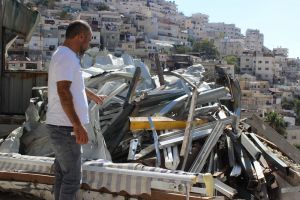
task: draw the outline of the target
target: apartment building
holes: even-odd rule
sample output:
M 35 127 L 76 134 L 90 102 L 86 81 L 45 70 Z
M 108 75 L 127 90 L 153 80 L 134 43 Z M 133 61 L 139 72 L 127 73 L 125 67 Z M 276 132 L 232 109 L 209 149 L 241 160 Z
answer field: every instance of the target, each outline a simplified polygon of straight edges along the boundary
M 245 74 L 255 75 L 255 73 L 254 60 L 255 60 L 252 52 L 244 52 L 240 57 L 240 73 Z
M 288 48 L 285 48 L 279 47 L 277 48 L 273 48 L 273 51 L 274 55 L 278 55 L 276 56 L 281 55 L 283 57 L 288 57 Z
M 287 134 L 287 138 L 288 142 L 290 142 L 292 144 L 298 144 L 299 146 L 300 142 L 300 126 L 289 126 L 291 127 L 287 127 L 286 130 Z
M 81 9 L 81 0 L 59 0 L 55 2 L 57 5 L 65 6 L 69 6 L 69 7 L 77 9 Z
M 181 22 L 180 26 L 185 28 L 184 29 L 190 30 L 189 31 L 190 35 L 194 38 L 198 39 L 202 39 L 206 36 L 205 27 L 208 24 L 209 16 L 201 13 L 196 13 L 191 16 L 192 17 L 187 17 Z
M 33 34 L 30 40 L 27 44 L 24 45 L 24 47 L 27 47 L 32 50 L 37 50 L 42 51 L 43 49 L 43 38 L 42 33 L 38 32 L 37 32 L 33 33 Z
M 174 23 L 166 19 L 162 18 L 158 20 L 158 39 L 161 40 L 165 40 L 176 41 L 179 35 L 179 30 L 180 32 L 179 25 Z
M 188 41 L 188 37 L 189 37 L 188 33 L 185 29 L 185 31 L 179 31 L 178 36 L 178 40 L 177 42 L 178 44 L 186 46 L 191 47 L 191 42 Z
M 98 12 L 80 12 L 77 18 L 85 21 L 89 23 L 92 29 L 92 30 L 96 31 L 100 29 L 101 27 L 101 23 L 100 16 Z
M 254 109 L 259 110 L 263 110 L 269 107 L 272 107 L 273 100 L 273 96 L 270 94 L 264 94 L 257 91 L 249 90 L 243 90 L 241 91 L 242 93 L 241 104 L 243 109 L 250 109 L 250 110 Z
M 263 93 L 267 93 L 270 87 L 270 85 L 268 81 L 251 81 L 245 80 L 241 80 L 239 81 L 241 89 L 242 90 L 246 90 L 257 91 Z
M 121 34 L 125 34 L 130 35 L 128 36 L 132 35 L 136 35 L 137 34 L 137 30 L 136 25 L 132 22 L 134 21 L 130 19 L 132 18 L 127 18 L 126 16 L 126 20 L 124 17 L 122 18 L 123 22 L 120 27 L 120 30 Z M 125 39 L 125 35 L 124 36 Z
M 295 82 L 299 83 L 300 77 L 300 59 L 298 58 L 296 59 L 292 58 L 288 58 L 287 61 L 287 68 L 285 68 L 283 73 L 286 75 L 287 80 L 287 84 L 291 84 Z
M 254 57 L 255 75 L 258 80 L 266 80 L 272 83 L 274 82 L 276 67 L 278 66 L 275 64 L 275 60 L 273 56 L 271 55 L 267 55 L 259 54 L 261 55 L 256 55 L 255 59 Z
M 277 63 L 276 62 L 274 56 L 269 54 L 264 54 L 256 52 L 257 53 L 248 52 L 244 52 L 240 58 L 240 71 L 241 73 L 245 73 L 253 75 L 255 75 L 258 80 L 264 80 L 268 81 L 272 84 L 278 81 L 282 75 L 282 67 Z
M 48 61 L 50 60 L 53 53 L 56 50 L 59 43 L 58 40 L 58 31 L 56 30 L 43 30 L 43 36 L 42 34 L 43 40 L 42 39 L 43 45 L 43 50 L 42 52 L 43 56 L 43 60 Z
M 139 32 L 147 35 L 148 37 L 153 38 L 157 38 L 158 36 L 158 31 L 159 27 L 158 20 L 156 17 L 150 17 L 147 15 L 143 13 L 139 12 L 135 12 L 130 14 L 134 17 L 134 23 L 136 26 L 137 32 Z
M 263 47 L 264 43 L 264 35 L 258 30 L 251 29 L 247 29 L 246 31 L 245 42 L 246 48 L 249 50 L 260 52 L 262 52 Z
M 45 69 L 42 66 L 42 61 L 29 61 L 19 60 L 17 61 L 7 61 L 6 65 L 6 69 L 11 70 L 36 70 L 41 71 Z
M 149 7 L 146 6 L 145 1 L 120 1 L 119 3 L 115 4 L 116 9 L 121 13 L 125 14 L 129 14 L 131 12 L 140 12 L 144 13 L 148 15 L 150 15 L 150 11 Z
M 242 38 L 241 29 L 236 27 L 235 24 L 216 23 L 207 23 L 205 27 L 205 33 L 206 31 L 208 35 L 206 36 L 210 37 L 219 38 L 224 38 L 224 37 L 232 39 L 240 39 Z
M 220 54 L 220 56 L 233 55 L 240 57 L 243 53 L 245 49 L 245 44 L 243 39 L 232 39 L 225 37 L 226 38 L 216 39 L 214 43 Z
M 120 30 L 122 22 L 121 17 L 121 16 L 118 12 L 108 11 L 100 11 L 99 14 L 101 22 L 101 42 L 104 48 L 108 49 L 113 51 L 118 45 L 120 40 Z

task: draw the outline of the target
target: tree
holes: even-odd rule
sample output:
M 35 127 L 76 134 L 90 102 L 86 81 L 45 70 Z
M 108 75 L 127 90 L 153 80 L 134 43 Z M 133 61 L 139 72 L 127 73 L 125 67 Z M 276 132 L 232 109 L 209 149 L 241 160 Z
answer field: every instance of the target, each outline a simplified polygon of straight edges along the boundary
M 294 105 L 294 109 L 296 113 L 298 119 L 300 116 L 299 117 L 300 114 L 300 100 L 299 99 L 295 99 L 293 105 Z
M 238 61 L 237 57 L 232 55 L 228 55 L 230 56 L 226 56 L 224 59 L 226 60 L 227 64 L 232 65 L 237 65 L 237 61 Z
M 282 116 L 278 113 L 273 111 L 268 113 L 267 113 L 265 117 L 265 121 L 269 123 L 270 126 L 274 129 L 280 134 L 284 136 L 286 136 L 286 125 L 284 121 Z
M 65 10 L 62 11 L 59 13 L 60 19 L 66 19 L 68 15 L 67 11 L 63 11 Z
M 198 52 L 199 52 L 202 58 L 207 59 L 217 59 L 219 57 L 219 53 L 217 49 L 213 43 L 213 42 L 208 40 L 204 40 L 200 42 L 195 42 L 193 46 L 193 51 Z
M 293 102 L 293 106 L 295 107 L 293 107 L 296 114 L 296 124 L 299 124 L 300 122 L 300 99 L 297 98 L 297 100 L 296 98 Z
M 191 48 L 184 46 L 175 46 L 174 51 L 176 52 L 174 53 L 181 54 L 185 54 L 191 51 Z
M 295 108 L 295 107 L 294 103 L 296 103 L 292 101 L 288 101 L 286 97 L 283 97 L 281 103 L 282 108 L 288 110 L 293 110 L 291 109 Z

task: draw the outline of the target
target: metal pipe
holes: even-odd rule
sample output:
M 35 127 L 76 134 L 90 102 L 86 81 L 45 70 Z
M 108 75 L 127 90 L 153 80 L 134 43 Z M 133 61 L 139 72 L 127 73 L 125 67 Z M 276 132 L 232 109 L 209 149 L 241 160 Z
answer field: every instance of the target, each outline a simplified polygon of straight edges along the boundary
M 206 162 L 210 152 L 217 142 L 219 138 L 223 133 L 223 132 L 225 125 L 222 121 L 218 121 L 212 132 L 205 142 L 204 146 L 202 148 L 196 158 L 192 165 L 192 166 L 189 171 L 192 172 L 201 172 Z
M 189 182 L 193 184 L 197 182 L 197 177 L 196 175 L 188 174 L 182 174 L 168 173 L 164 173 L 153 171 L 147 171 L 133 170 L 117 168 L 107 167 L 91 166 L 87 164 L 91 163 L 92 164 L 94 162 L 86 162 L 82 165 L 82 169 L 88 171 L 92 171 L 102 173 L 108 173 L 119 174 L 135 176 L 140 176 L 149 178 L 160 179 L 165 179 L 175 181 L 180 181 Z

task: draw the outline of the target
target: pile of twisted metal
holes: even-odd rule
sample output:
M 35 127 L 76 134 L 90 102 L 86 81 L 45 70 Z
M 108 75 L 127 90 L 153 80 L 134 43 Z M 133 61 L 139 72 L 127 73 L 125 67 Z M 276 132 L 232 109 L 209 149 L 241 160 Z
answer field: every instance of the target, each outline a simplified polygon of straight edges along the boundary
M 117 198 L 174 199 L 284 199 L 297 199 L 297 194 L 300 189 L 300 178 L 297 165 L 300 161 L 299 151 L 257 116 L 240 120 L 241 108 L 240 102 L 241 94 L 238 82 L 230 77 L 222 69 L 217 68 L 214 75 L 208 78 L 203 65 L 196 65 L 174 71 L 161 72 L 154 76 L 150 74 L 148 67 L 140 60 L 127 55 L 118 58 L 91 48 L 84 56 L 82 62 L 86 86 L 97 93 L 107 95 L 103 104 L 99 105 L 89 101 L 90 124 L 86 126 L 89 136 L 89 144 L 83 145 L 82 178 L 82 186 L 77 199 Z M 52 199 L 53 172 L 51 167 L 55 158 L 49 144 L 47 132 L 44 124 L 47 107 L 47 87 L 33 88 L 37 95 L 32 98 L 25 114 L 26 122 L 0 141 L 0 190 L 12 190 L 31 194 L 44 199 Z

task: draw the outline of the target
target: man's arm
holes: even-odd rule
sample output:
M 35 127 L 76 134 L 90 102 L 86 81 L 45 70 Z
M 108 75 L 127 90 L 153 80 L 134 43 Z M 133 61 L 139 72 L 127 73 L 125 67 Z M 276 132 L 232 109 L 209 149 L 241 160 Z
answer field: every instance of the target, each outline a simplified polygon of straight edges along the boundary
M 70 91 L 71 83 L 73 82 L 69 81 L 58 81 L 57 84 L 57 90 L 60 100 L 63 109 L 73 126 L 73 130 L 75 134 L 76 138 L 76 142 L 79 144 L 86 144 L 88 141 L 88 135 L 86 130 L 81 123 L 79 118 L 75 110 L 72 95 Z
M 88 99 L 92 100 L 96 103 L 98 104 L 102 104 L 104 100 L 106 97 L 105 95 L 98 95 L 96 94 L 92 91 L 87 88 L 85 88 L 86 94 L 88 98 Z

